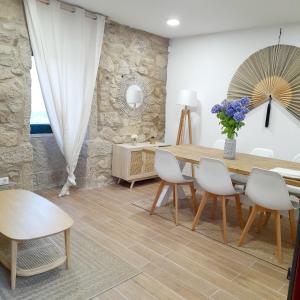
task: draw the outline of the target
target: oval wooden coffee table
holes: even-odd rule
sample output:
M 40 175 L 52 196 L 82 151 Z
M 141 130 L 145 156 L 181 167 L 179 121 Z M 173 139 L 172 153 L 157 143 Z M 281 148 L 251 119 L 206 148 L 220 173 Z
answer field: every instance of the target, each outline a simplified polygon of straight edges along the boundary
M 24 190 L 9 190 L 0 192 L 0 233 L 10 241 L 10 260 L 4 259 L 0 257 L 0 262 L 11 271 L 11 288 L 15 290 L 16 282 L 16 276 L 29 276 L 41 273 L 53 269 L 66 262 L 67 269 L 70 265 L 70 229 L 73 224 L 73 220 L 62 210 L 54 204 L 46 199 L 32 192 Z M 65 244 L 65 254 L 57 260 L 34 269 L 21 270 L 17 271 L 17 255 L 18 243 L 44 238 L 61 232 L 64 232 Z

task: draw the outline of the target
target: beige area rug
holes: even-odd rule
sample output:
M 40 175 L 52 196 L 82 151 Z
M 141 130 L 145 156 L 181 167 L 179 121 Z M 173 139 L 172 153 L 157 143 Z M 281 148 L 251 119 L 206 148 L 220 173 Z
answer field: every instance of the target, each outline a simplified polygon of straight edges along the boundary
M 10 273 L 0 265 L 0 300 L 18 299 L 27 300 L 40 299 L 38 300 L 67 299 L 77 300 L 89 299 L 135 276 L 140 273 L 139 271 L 128 264 L 112 253 L 102 247 L 90 238 L 73 229 L 71 232 L 72 248 L 72 253 L 71 270 L 66 270 L 65 264 L 45 273 L 29 277 L 17 277 L 17 286 L 13 292 L 10 288 Z M 49 261 L 50 257 L 59 255 L 57 249 L 64 249 L 64 244 L 63 233 L 52 237 L 30 242 L 32 244 L 28 245 L 20 245 L 20 250 L 18 256 L 18 265 L 25 269 L 31 259 L 35 264 L 40 264 L 42 259 Z M 6 242 L 0 237 L 0 246 Z M 43 256 L 36 254 L 43 253 Z M 27 250 L 29 246 L 31 250 Z M 35 250 L 39 247 L 39 251 Z
M 228 246 L 244 252 L 263 260 L 285 269 L 288 269 L 291 265 L 293 253 L 293 246 L 290 239 L 290 232 L 289 221 L 287 217 L 282 217 L 282 243 L 283 263 L 279 264 L 275 256 L 275 249 L 276 245 L 275 236 L 275 225 L 274 218 L 271 217 L 266 227 L 264 227 L 260 233 L 256 232 L 258 217 L 248 234 L 245 243 L 241 248 L 236 245 L 241 233 L 237 220 L 234 200 L 229 200 L 227 208 L 228 242 Z M 218 201 L 217 211 L 215 213 L 215 220 L 211 219 L 211 205 L 212 201 L 208 201 L 196 230 L 197 232 L 217 241 L 223 243 L 223 234 L 222 219 L 221 202 Z M 190 196 L 185 199 L 180 201 L 179 216 L 179 221 L 180 225 L 191 228 L 194 216 L 191 209 L 191 205 Z M 157 207 L 154 213 L 173 222 L 174 220 L 174 210 L 172 200 L 168 204 L 158 208 Z M 147 197 L 134 203 L 134 205 L 149 211 L 153 202 L 154 194 L 153 197 Z M 248 215 L 248 209 L 243 209 L 243 216 L 245 222 Z M 199 195 L 197 195 L 197 199 L 199 199 Z

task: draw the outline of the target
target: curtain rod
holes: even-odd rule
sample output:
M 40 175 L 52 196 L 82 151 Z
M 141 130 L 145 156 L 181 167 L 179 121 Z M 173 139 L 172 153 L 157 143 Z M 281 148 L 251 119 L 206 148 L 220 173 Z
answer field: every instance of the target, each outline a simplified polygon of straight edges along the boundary
M 78 8 L 85 10 L 85 16 L 89 18 L 96 19 L 97 19 L 97 15 L 100 15 L 106 18 L 108 17 L 106 15 L 91 11 L 87 10 L 84 8 L 80 6 L 71 4 L 60 0 L 56 0 L 61 3 L 61 9 L 63 9 L 73 13 L 77 10 L 75 9 Z M 51 0 L 36 0 L 44 4 L 49 5 L 49 1 Z

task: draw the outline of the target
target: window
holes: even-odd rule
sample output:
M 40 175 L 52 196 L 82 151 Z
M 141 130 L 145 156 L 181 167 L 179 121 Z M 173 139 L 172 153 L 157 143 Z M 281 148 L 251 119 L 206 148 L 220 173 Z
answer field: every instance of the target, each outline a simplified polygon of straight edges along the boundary
M 34 57 L 32 56 L 31 82 L 31 107 L 30 130 L 30 134 L 48 133 L 52 133 L 52 131 L 49 120 L 47 112 L 45 107 L 43 98 L 37 73 Z

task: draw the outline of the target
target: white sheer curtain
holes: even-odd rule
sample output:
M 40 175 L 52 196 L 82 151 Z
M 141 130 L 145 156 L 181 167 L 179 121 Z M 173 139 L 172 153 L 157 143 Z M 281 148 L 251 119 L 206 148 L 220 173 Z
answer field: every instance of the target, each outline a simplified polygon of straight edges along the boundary
M 74 13 L 61 8 L 59 2 L 55 0 L 50 0 L 48 5 L 35 0 L 25 0 L 25 9 L 30 38 L 38 73 L 43 96 L 53 132 L 59 147 L 67 162 L 68 178 L 59 196 L 69 194 L 69 186 L 76 185 L 74 173 L 87 128 L 90 115 L 93 96 L 102 44 L 105 21 L 103 16 L 97 15 L 97 19 L 86 17 L 84 9 L 76 8 Z

